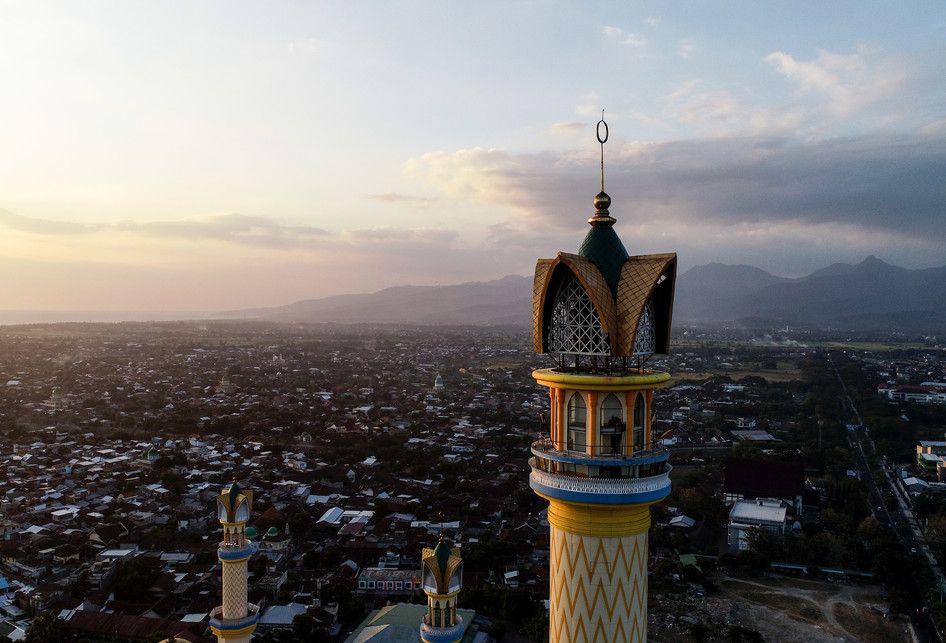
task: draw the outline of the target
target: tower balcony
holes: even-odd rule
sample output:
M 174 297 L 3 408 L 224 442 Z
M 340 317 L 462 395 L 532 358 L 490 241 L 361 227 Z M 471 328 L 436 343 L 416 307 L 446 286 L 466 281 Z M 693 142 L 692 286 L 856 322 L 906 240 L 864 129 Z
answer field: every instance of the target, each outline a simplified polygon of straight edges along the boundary
M 216 636 L 225 638 L 238 636 L 252 632 L 258 621 L 260 614 L 260 607 L 251 603 L 247 603 L 247 616 L 239 619 L 228 619 L 222 617 L 223 610 L 222 606 L 215 607 L 210 613 L 209 625 Z
M 218 543 L 218 559 L 222 561 L 235 562 L 242 560 L 247 559 L 257 551 L 257 545 L 249 540 L 245 540 L 243 544 L 224 542 Z
M 461 617 L 457 616 L 455 624 L 449 627 L 441 627 L 433 626 L 428 623 L 428 618 L 426 615 L 420 628 L 421 640 L 427 643 L 453 643 L 462 639 L 466 628 Z
M 570 502 L 611 505 L 647 503 L 659 501 L 669 495 L 671 489 L 670 474 L 672 468 L 668 463 L 669 454 L 665 451 L 640 451 L 630 455 L 622 455 L 601 453 L 590 455 L 586 453 L 557 450 L 549 440 L 540 440 L 532 445 L 530 485 L 534 490 L 544 496 Z

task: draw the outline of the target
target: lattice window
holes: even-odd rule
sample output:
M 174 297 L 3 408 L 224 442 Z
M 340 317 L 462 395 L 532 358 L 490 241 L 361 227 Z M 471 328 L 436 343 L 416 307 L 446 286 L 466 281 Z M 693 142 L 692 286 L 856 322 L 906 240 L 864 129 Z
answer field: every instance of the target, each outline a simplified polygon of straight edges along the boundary
M 641 314 L 636 333 L 634 346 L 633 355 L 638 356 L 647 356 L 655 353 L 655 329 L 653 303 L 652 299 L 646 303 Z
M 595 308 L 588 294 L 576 277 L 572 274 L 568 274 L 559 287 L 554 299 L 549 332 L 548 351 L 555 355 L 567 354 L 576 355 L 610 355 L 611 351 L 608 338 L 601 325 Z

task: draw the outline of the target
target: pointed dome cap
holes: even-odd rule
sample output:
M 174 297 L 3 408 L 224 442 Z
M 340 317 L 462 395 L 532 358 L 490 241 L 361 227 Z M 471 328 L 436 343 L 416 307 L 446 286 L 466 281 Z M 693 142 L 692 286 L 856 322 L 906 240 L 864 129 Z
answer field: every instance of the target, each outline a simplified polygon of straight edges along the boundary
M 440 566 L 440 570 L 445 570 L 447 566 L 447 563 L 451 554 L 451 549 L 446 543 L 442 535 L 441 535 L 440 539 L 433 552 Z
M 609 213 L 608 209 L 611 203 L 609 195 L 602 191 L 594 197 L 595 214 L 587 220 L 591 226 L 579 249 L 578 254 L 592 261 L 599 270 L 610 288 L 613 297 L 616 297 L 622 268 L 629 256 L 622 242 L 613 228 L 615 220 Z

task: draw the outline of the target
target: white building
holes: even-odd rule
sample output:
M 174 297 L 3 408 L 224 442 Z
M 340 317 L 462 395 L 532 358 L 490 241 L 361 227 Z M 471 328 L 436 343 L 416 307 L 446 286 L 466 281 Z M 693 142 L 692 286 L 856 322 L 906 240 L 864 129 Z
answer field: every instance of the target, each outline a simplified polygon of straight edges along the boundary
M 784 535 L 786 528 L 788 505 L 780 500 L 766 499 L 737 500 L 731 509 L 728 533 L 728 543 L 731 551 L 742 551 L 748 549 L 747 532 L 752 529 L 764 529 L 774 534 Z

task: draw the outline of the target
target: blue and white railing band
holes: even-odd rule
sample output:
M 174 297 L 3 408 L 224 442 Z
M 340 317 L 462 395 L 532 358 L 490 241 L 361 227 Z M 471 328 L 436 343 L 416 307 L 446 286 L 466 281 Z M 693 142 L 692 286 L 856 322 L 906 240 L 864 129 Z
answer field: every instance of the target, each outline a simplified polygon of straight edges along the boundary
M 530 487 L 545 496 L 565 501 L 595 504 L 630 504 L 655 502 L 669 495 L 671 488 L 670 475 L 671 466 L 666 464 L 666 471 L 659 475 L 642 478 L 589 478 L 552 474 L 536 468 L 535 457 L 529 460 L 532 469 L 530 476 Z
M 222 561 L 234 562 L 248 558 L 257 551 L 257 545 L 249 540 L 243 546 L 233 546 L 226 543 L 220 543 L 218 550 L 218 558 Z
M 254 604 L 248 603 L 247 606 L 249 612 L 247 616 L 239 619 L 226 619 L 219 617 L 222 613 L 222 607 L 217 607 L 212 610 L 210 614 L 209 626 L 220 631 L 237 631 L 254 625 L 258 622 L 260 607 Z
M 422 640 L 431 643 L 453 643 L 463 638 L 465 627 L 461 618 L 457 615 L 455 625 L 451 627 L 435 627 L 431 626 L 426 623 L 422 623 L 420 630 Z

